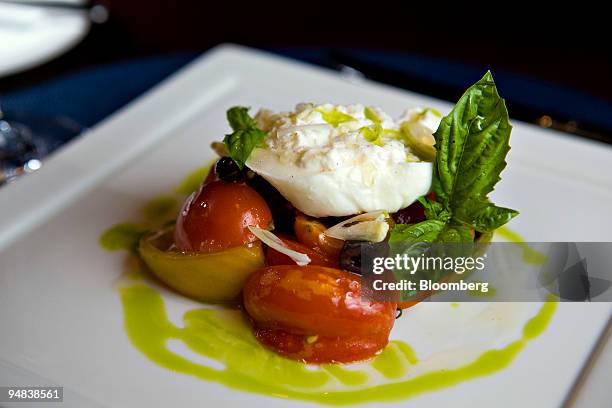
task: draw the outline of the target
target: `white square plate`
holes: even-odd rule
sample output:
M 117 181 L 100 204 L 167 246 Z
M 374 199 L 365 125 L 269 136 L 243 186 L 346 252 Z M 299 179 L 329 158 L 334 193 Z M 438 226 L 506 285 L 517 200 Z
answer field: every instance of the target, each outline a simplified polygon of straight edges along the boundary
M 411 106 L 431 106 L 448 113 L 452 106 L 445 102 L 370 82 L 352 83 L 332 72 L 234 46 L 224 46 L 211 51 L 46 161 L 41 170 L 0 190 L 0 385 L 60 385 L 65 387 L 65 406 L 151 407 L 186 406 L 299 406 L 311 404 L 238 391 L 161 368 L 144 357 L 129 341 L 124 330 L 121 303 L 114 286 L 123 269 L 124 254 L 104 252 L 97 241 L 104 229 L 121 221 L 138 219 L 143 202 L 172 190 L 184 176 L 214 156 L 208 146 L 227 132 L 225 109 L 237 105 L 287 110 L 302 101 L 345 103 L 358 102 L 379 106 L 394 115 Z M 612 148 L 514 121 L 509 165 L 493 198 L 496 202 L 522 211 L 510 227 L 532 241 L 610 241 L 612 237 L 612 181 L 609 176 Z M 610 304 L 563 304 L 559 306 L 547 330 L 524 349 L 507 370 L 397 403 L 402 406 L 433 406 L 512 407 L 520 405 L 551 407 L 562 405 L 610 317 Z M 450 307 L 444 304 L 424 304 L 408 311 L 394 330 L 394 336 L 423 344 L 419 357 L 428 356 L 427 340 L 445 347 L 454 341 L 452 330 L 440 338 L 439 325 L 427 326 L 432 321 L 452 322 Z M 171 321 L 180 321 L 181 312 L 198 304 L 161 289 Z M 429 327 L 430 333 L 415 333 L 414 327 Z M 493 345 L 504 346 L 502 337 L 491 340 Z

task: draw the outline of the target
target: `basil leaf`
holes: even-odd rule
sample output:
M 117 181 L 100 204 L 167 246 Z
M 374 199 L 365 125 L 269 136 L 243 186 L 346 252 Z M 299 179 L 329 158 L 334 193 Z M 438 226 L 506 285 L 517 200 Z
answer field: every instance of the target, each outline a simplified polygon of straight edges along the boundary
M 432 201 L 424 196 L 417 199 L 424 207 L 425 216 L 428 220 L 433 219 L 442 221 L 447 222 L 451 218 L 451 214 L 446 210 L 442 204 L 436 201 Z
M 236 163 L 240 169 L 244 168 L 244 165 L 254 148 L 262 146 L 266 135 L 263 131 L 257 128 L 255 120 L 248 115 L 248 108 L 239 106 L 231 108 L 227 112 L 227 118 L 234 132 L 225 136 L 224 143 L 228 151 L 230 156 Z
M 229 109 L 226 113 L 227 119 L 230 125 L 234 131 L 242 130 L 254 127 L 256 127 L 256 123 L 254 119 L 249 116 L 248 112 L 249 108 L 247 107 L 236 106 Z
M 244 168 L 244 165 L 254 148 L 261 146 L 266 134 L 262 131 L 256 128 L 251 128 L 253 129 L 239 130 L 225 137 L 224 142 L 227 147 L 231 157 L 236 163 L 240 169 Z
M 389 256 L 394 257 L 398 254 L 406 255 L 412 257 L 417 257 L 428 252 L 431 246 L 437 239 L 446 226 L 445 222 L 437 220 L 427 220 L 416 224 L 396 224 L 391 230 L 389 239 L 390 249 Z M 397 278 L 401 279 L 404 272 L 395 270 L 394 273 Z M 402 296 L 408 296 L 405 292 Z
M 441 243 L 472 243 L 473 241 L 470 228 L 466 226 L 460 225 L 447 225 L 443 231 L 438 235 L 436 242 Z
M 498 93 L 490 70 L 482 78 L 465 92 L 448 116 L 443 118 L 438 129 L 434 134 L 437 152 L 432 186 L 438 200 L 451 214 L 454 221 L 471 226 L 480 232 L 489 232 L 502 225 L 518 214 L 516 211 L 495 206 L 489 202 L 487 196 L 500 179 L 500 173 L 506 167 L 505 157 L 510 148 L 509 143 L 511 128 L 505 103 Z
M 428 220 L 415 224 L 396 224 L 391 231 L 389 241 L 390 245 L 399 243 L 410 244 L 417 242 L 438 243 L 469 243 L 473 242 L 470 228 L 463 225 L 448 225 L 444 222 L 439 220 Z
M 482 232 L 491 232 L 505 224 L 519 213 L 515 210 L 502 207 L 498 207 L 491 203 L 484 203 L 484 204 L 470 211 L 469 216 L 470 217 L 467 221 L 468 224 L 473 226 L 475 230 Z
M 427 220 L 416 224 L 397 224 L 392 228 L 389 239 L 389 244 L 398 243 L 429 242 L 434 242 L 438 236 L 444 229 L 446 225 L 445 222 L 438 220 Z
M 410 225 L 398 224 L 392 229 L 389 242 L 390 246 L 389 256 L 405 255 L 409 257 L 416 258 L 425 255 L 437 257 L 441 259 L 449 257 L 453 258 L 469 256 L 473 253 L 473 241 L 470 228 L 462 225 L 449 225 L 439 220 L 429 220 Z M 437 283 L 443 276 L 448 276 L 450 272 L 438 269 L 421 269 L 410 272 L 400 269 L 393 269 L 396 280 L 406 279 L 417 282 L 421 279 L 427 279 Z M 400 291 L 400 299 L 404 301 L 419 292 L 407 291 Z

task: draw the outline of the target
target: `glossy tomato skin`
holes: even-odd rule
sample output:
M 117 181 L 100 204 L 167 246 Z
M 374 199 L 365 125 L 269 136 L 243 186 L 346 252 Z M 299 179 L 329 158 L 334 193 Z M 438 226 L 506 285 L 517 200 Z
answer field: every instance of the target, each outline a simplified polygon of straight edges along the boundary
M 344 244 L 344 241 L 327 236 L 324 233 L 327 228 L 323 223 L 316 219 L 307 216 L 303 214 L 298 214 L 295 219 L 294 226 L 294 231 L 298 241 L 307 246 L 314 249 L 318 252 L 324 254 L 328 259 L 338 260 Z
M 203 183 L 205 185 L 215 181 L 219 180 L 218 173 L 217 175 L 216 168 L 218 161 L 211 166 L 211 167 Z
M 361 285 L 359 276 L 336 269 L 321 266 L 309 265 L 303 267 L 282 265 L 262 268 L 250 276 L 243 291 L 245 309 L 259 328 L 281 329 L 293 334 L 310 336 L 315 335 L 326 337 L 354 337 L 380 335 L 387 338 L 395 320 L 396 304 L 392 302 L 374 302 L 361 299 Z
M 338 263 L 326 255 L 299 242 L 295 241 L 283 234 L 279 234 L 277 235 L 289 249 L 308 255 L 311 261 L 309 265 L 314 265 L 325 266 L 334 268 L 338 268 Z M 295 261 L 288 256 L 269 247 L 266 253 L 266 263 L 269 266 L 284 265 L 296 265 Z
M 302 335 L 293 334 L 281 329 L 274 329 L 263 327 L 256 327 L 254 331 L 255 337 L 265 346 L 284 356 L 307 363 L 317 364 L 336 363 L 349 363 L 369 359 L 385 347 L 388 343 L 388 334 L 377 334 L 366 336 L 358 336 L 332 337 L 316 336 L 306 337 Z
M 268 228 L 272 221 L 270 210 L 262 197 L 250 187 L 242 183 L 231 183 L 218 180 L 203 184 L 198 191 L 192 194 L 186 201 L 178 216 L 175 231 L 175 245 L 180 250 L 191 252 L 213 252 L 253 242 L 257 239 L 249 230 L 248 226 L 256 226 L 262 228 Z

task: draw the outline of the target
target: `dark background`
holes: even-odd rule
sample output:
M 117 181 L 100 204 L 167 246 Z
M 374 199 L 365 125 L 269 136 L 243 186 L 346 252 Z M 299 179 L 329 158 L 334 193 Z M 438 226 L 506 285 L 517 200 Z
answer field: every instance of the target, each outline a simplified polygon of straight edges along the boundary
M 417 6 L 412 2 L 365 1 L 349 4 L 326 2 L 245 3 L 226 1 L 213 2 L 192 0 L 175 1 L 153 0 L 105 0 L 110 12 L 109 22 L 94 27 L 85 41 L 64 56 L 42 67 L 1 80 L 3 90 L 31 84 L 58 74 L 97 64 L 148 55 L 181 51 L 202 51 L 222 42 L 233 42 L 259 47 L 351 47 L 409 52 L 473 63 L 493 68 L 509 70 L 556 82 L 608 98 L 612 98 L 612 53 L 610 29 L 612 21 L 605 21 L 604 9 L 599 17 L 596 12 L 581 15 L 576 4 L 566 10 L 555 8 L 540 10 L 522 7 L 516 18 L 504 11 L 494 11 L 494 4 L 479 8 L 452 10 L 439 3 L 430 3 L 429 7 Z
M 94 25 L 84 41 L 66 54 L 47 64 L 0 80 L 0 92 L 9 92 L 32 86 L 62 74 L 68 74 L 93 66 L 142 57 L 172 53 L 199 53 L 219 43 L 232 42 L 299 55 L 314 49 L 332 56 L 342 55 L 342 50 L 353 49 L 413 54 L 445 60 L 450 64 L 465 63 L 496 72 L 510 72 L 596 97 L 608 101 L 612 101 L 612 56 L 609 30 L 611 24 L 604 11 L 582 3 L 565 8 L 560 3 L 553 7 L 537 9 L 533 6 L 510 7 L 495 3 L 480 5 L 459 4 L 455 9 L 440 3 L 372 1 L 356 2 L 247 2 L 224 1 L 104 0 L 110 11 L 110 19 L 104 24 Z M 459 90 L 432 86 L 422 86 L 416 77 L 403 82 L 399 79 L 397 85 L 451 100 L 457 98 Z M 331 58 L 322 63 L 333 67 L 337 59 Z

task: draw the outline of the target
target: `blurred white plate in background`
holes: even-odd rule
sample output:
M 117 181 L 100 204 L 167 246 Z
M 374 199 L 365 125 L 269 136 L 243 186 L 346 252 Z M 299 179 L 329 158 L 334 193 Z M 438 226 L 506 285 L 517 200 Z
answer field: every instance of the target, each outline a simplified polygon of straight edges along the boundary
M 66 9 L 21 4 L 15 3 L 0 3 L 0 77 L 23 71 L 46 62 L 54 58 L 68 50 L 78 43 L 88 31 L 90 23 L 86 10 Z M 77 4 L 82 2 L 73 0 L 65 2 Z M 46 1 L 40 1 L 42 5 Z

